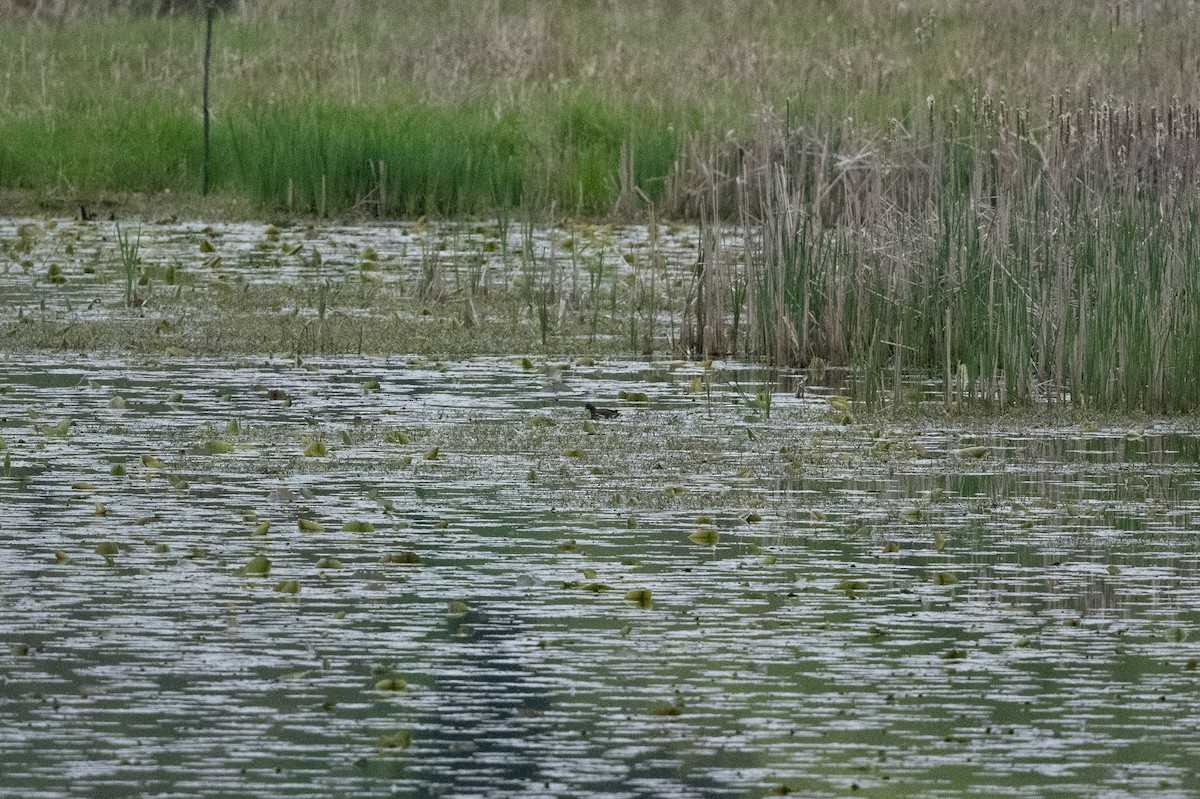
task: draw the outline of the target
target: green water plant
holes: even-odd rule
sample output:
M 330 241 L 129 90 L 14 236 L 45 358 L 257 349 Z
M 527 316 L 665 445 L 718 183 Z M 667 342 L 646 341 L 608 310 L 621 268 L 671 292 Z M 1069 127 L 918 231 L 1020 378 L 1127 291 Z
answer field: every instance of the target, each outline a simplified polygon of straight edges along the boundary
M 117 222 L 116 229 L 120 266 L 125 285 L 124 300 L 127 307 L 132 307 L 140 303 L 134 289 L 135 283 L 139 280 L 141 272 L 140 244 L 141 238 L 141 227 L 131 241 L 128 231 L 123 231 Z

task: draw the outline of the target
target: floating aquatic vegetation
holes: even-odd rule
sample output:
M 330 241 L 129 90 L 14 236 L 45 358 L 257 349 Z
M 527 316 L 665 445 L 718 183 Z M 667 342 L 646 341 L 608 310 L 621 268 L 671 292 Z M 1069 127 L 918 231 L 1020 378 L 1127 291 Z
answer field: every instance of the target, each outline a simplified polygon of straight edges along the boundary
M 345 522 L 341 528 L 343 532 L 364 533 L 374 532 L 375 528 L 373 524 L 367 521 L 358 520 Z
M 271 566 L 271 561 L 267 556 L 259 554 L 255 556 L 240 570 L 243 575 L 250 576 L 264 576 L 269 573 Z
M 312 519 L 300 516 L 297 520 L 298 529 L 302 532 L 311 533 L 322 533 L 325 529 L 324 525 Z
M 865 580 L 851 579 L 847 579 L 839 582 L 836 586 L 837 590 L 844 592 L 847 597 L 851 599 L 857 599 L 861 592 L 868 590 L 868 584 Z
M 988 454 L 989 448 L 985 446 L 972 446 L 953 450 L 951 454 L 957 457 L 963 458 L 978 459 L 983 457 Z
M 628 601 L 633 602 L 643 609 L 650 609 L 653 605 L 651 589 L 640 588 L 632 590 L 627 592 L 624 597 Z
M 214 438 L 206 441 L 199 447 L 195 449 L 195 454 L 210 456 L 232 453 L 235 448 L 234 444 L 222 439 Z
M 64 419 L 52 425 L 41 425 L 37 426 L 37 431 L 44 436 L 49 437 L 66 438 L 72 423 L 71 419 Z
M 395 732 L 377 735 L 376 744 L 380 749 L 403 749 L 408 748 L 411 744 L 413 739 L 411 733 L 404 731 Z
M 719 533 L 717 529 L 710 527 L 704 527 L 693 532 L 688 537 L 691 542 L 697 545 L 709 547 L 715 546 L 718 542 L 719 538 Z
M 300 583 L 296 580 L 282 580 L 275 585 L 273 590 L 280 593 L 289 594 L 294 595 L 300 593 L 301 588 Z
M 387 564 L 393 564 L 414 565 L 419 564 L 423 561 L 417 553 L 410 551 L 404 551 L 399 553 L 385 555 L 381 558 L 381 562 Z

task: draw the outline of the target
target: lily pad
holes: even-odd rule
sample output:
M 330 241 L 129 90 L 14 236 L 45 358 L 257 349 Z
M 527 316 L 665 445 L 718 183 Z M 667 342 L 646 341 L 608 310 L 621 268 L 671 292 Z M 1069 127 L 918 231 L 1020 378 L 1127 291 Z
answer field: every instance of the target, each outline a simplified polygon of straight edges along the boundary
M 412 739 L 411 734 L 405 731 L 399 731 L 377 736 L 376 743 L 379 748 L 386 749 L 404 749 L 411 745 Z
M 271 562 L 269 558 L 264 555 L 257 555 L 250 560 L 241 570 L 243 575 L 247 575 L 264 576 L 269 573 Z
M 636 603 L 640 608 L 649 609 L 652 607 L 652 593 L 650 589 L 635 589 L 626 593 L 624 598 L 629 601 Z
M 303 532 L 314 533 L 320 533 L 324 531 L 324 525 L 314 520 L 302 517 L 297 520 L 299 530 Z

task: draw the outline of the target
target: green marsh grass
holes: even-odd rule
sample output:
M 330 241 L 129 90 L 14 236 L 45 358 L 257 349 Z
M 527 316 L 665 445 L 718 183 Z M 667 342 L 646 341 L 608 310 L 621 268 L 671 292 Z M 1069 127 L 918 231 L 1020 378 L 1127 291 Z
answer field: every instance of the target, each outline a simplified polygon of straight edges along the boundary
M 922 0 L 900 5 L 871 0 L 808 7 L 735 0 L 712 5 L 643 0 L 617 4 L 567 4 L 545 0 L 389 4 L 356 0 L 260 0 L 215 19 L 211 81 L 213 190 L 255 200 L 262 208 L 323 215 L 398 216 L 483 214 L 518 205 L 570 215 L 638 215 L 649 198 L 666 217 L 698 216 L 706 184 L 727 174 L 723 155 L 752 140 L 777 116 L 789 130 L 839 129 L 847 118 L 872 136 L 919 128 L 931 94 L 941 107 L 967 106 L 976 91 L 1007 97 L 1010 105 L 1035 107 L 1050 95 L 1196 99 L 1197 34 L 1187 11 L 1174 5 L 1125 7 L 1078 1 L 1050 5 L 1014 0 L 991 4 L 984 15 L 974 3 Z M 205 45 L 203 17 L 142 14 L 146 3 L 43 4 L 37 14 L 0 4 L 0 46 L 7 76 L 0 97 L 0 185 L 66 205 L 124 192 L 198 194 L 203 187 L 201 69 Z
M 119 224 L 116 224 L 116 232 L 121 270 L 123 275 L 125 288 L 124 295 L 125 305 L 130 308 L 136 303 L 135 286 L 141 275 L 141 262 L 140 251 L 141 233 L 140 229 L 131 241 L 128 231 L 122 231 Z

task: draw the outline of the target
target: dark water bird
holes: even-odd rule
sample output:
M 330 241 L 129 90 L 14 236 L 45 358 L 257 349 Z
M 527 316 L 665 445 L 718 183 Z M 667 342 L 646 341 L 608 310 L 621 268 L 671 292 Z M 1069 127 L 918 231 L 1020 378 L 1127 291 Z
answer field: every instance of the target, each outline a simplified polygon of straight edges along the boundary
M 620 414 L 616 409 L 598 407 L 589 402 L 584 405 L 592 419 L 607 419 L 614 418 Z

